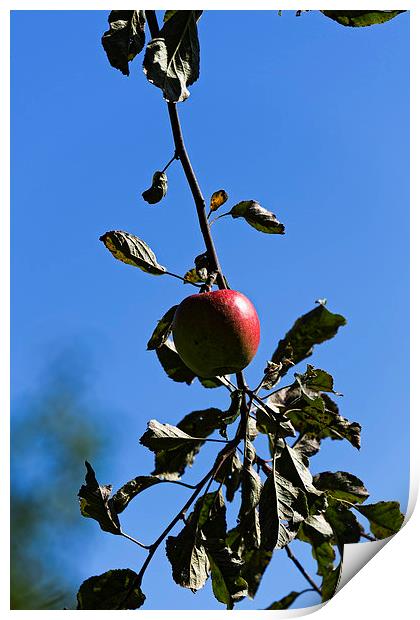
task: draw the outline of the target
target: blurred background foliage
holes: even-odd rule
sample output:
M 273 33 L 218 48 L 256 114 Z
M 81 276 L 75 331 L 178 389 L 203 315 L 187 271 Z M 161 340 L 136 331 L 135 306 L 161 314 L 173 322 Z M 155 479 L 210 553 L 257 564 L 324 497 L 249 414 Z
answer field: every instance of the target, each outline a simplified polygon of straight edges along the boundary
M 89 458 L 103 458 L 105 444 L 109 448 L 110 439 L 101 420 L 101 412 L 90 399 L 88 405 L 85 397 L 89 381 L 87 363 L 78 361 L 81 356 L 66 350 L 46 368 L 38 389 L 22 397 L 12 406 L 11 443 L 11 609 L 53 609 L 74 608 L 79 575 L 74 573 L 75 558 L 89 552 L 89 546 L 96 539 L 84 527 L 84 520 L 80 518 L 77 495 L 84 472 L 84 459 Z

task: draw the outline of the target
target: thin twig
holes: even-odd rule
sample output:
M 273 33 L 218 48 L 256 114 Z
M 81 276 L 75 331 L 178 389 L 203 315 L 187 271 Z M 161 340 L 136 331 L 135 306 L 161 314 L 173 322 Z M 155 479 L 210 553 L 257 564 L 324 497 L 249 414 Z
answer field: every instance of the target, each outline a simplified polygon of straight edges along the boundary
M 125 533 L 126 532 L 121 531 L 120 534 L 120 535 L 129 540 L 133 542 L 139 546 L 144 549 L 149 549 L 149 545 L 145 545 L 136 539 Z
M 174 160 L 179 159 L 179 157 L 176 151 L 175 150 L 174 156 L 172 158 L 166 165 L 163 169 L 162 172 L 165 172 L 167 169 L 171 164 Z
M 301 573 L 302 575 L 319 595 L 322 596 L 322 593 L 320 589 L 312 579 L 301 564 L 294 555 L 287 544 L 286 544 L 285 549 L 288 556 L 292 561 Z
M 181 276 L 165 270 L 164 275 L 168 275 L 174 277 L 183 281 L 184 283 L 193 285 L 194 286 L 200 289 L 201 285 L 190 281 Z

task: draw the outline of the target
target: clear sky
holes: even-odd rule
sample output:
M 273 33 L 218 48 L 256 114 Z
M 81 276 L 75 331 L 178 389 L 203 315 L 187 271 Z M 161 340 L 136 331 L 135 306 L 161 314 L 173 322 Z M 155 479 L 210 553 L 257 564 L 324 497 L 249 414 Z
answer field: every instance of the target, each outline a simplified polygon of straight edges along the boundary
M 260 349 L 246 373 L 250 385 L 256 384 L 277 343 L 297 317 L 311 309 L 318 298 L 327 298 L 329 310 L 343 314 L 349 322 L 334 339 L 318 347 L 309 362 L 330 372 L 344 398 L 339 402 L 342 415 L 363 425 L 361 452 L 344 442 L 325 440 L 321 452 L 312 459 L 312 473 L 327 470 L 351 471 L 365 482 L 373 501 L 397 499 L 406 508 L 409 477 L 409 396 L 408 373 L 409 333 L 409 13 L 373 28 L 345 29 L 314 11 L 297 18 L 289 10 L 280 17 L 273 11 L 206 11 L 199 23 L 202 72 L 186 103 L 178 105 L 187 145 L 205 197 L 222 187 L 229 193 L 231 207 L 240 200 L 256 199 L 286 225 L 286 235 L 263 235 L 241 221 L 224 218 L 213 227 L 214 238 L 229 284 L 253 299 L 263 326 Z M 13 11 L 12 16 L 12 206 L 12 402 L 30 396 L 53 358 L 69 346 L 90 352 L 91 403 L 101 403 L 109 413 L 102 422 L 114 435 L 107 458 L 93 464 L 100 482 L 119 486 L 134 476 L 151 472 L 154 455 L 137 443 L 150 418 L 174 424 L 192 410 L 229 404 L 228 392 L 170 382 L 146 344 L 157 321 L 169 307 L 195 291 L 168 277 L 153 277 L 114 260 L 97 239 L 107 230 L 124 229 L 147 241 L 166 268 L 181 274 L 193 266 L 193 258 L 204 250 L 192 200 L 178 163 L 169 168 L 169 193 L 161 204 L 151 207 L 140 198 L 154 171 L 163 167 L 174 153 L 166 107 L 160 91 L 146 81 L 139 57 L 132 64 L 129 79 L 110 67 L 99 40 L 107 25 L 107 11 Z M 143 552 L 125 540 L 100 531 L 93 519 L 82 522 L 91 535 L 89 554 L 79 563 L 80 547 L 65 562 L 76 583 L 114 567 L 140 567 Z M 121 517 L 127 531 L 145 542 L 153 541 L 188 497 L 181 488 L 164 485 L 141 494 Z M 195 595 L 173 584 L 163 546 L 145 575 L 144 590 L 148 598 L 144 609 L 220 609 L 209 583 Z M 292 590 L 306 587 L 301 576 L 279 550 L 264 578 L 255 600 L 242 602 L 237 609 L 261 609 Z M 203 450 L 185 480 L 196 481 L 207 468 L 213 447 Z M 308 552 L 299 542 L 295 551 L 312 573 L 316 570 Z M 299 606 L 318 603 L 313 593 L 298 598 Z M 85 475 L 80 463 L 80 483 Z

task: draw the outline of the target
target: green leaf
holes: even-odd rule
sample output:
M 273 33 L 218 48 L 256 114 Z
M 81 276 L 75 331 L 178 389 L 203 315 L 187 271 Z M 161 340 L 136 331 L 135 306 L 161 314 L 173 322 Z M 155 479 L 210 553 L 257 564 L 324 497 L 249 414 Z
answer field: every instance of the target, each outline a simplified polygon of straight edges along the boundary
M 166 272 L 166 268 L 162 266 L 157 262 L 155 254 L 147 244 L 139 238 L 129 233 L 122 231 L 108 231 L 99 238 L 116 259 L 128 264 L 138 267 L 143 271 L 153 275 L 161 275 Z
M 312 550 L 312 554 L 317 563 L 317 574 L 324 578 L 328 576 L 334 568 L 334 561 L 336 556 L 333 545 L 329 541 L 324 541 L 322 544 L 313 545 Z
M 259 515 L 261 531 L 261 547 L 271 552 L 274 548 L 282 548 L 295 537 L 300 524 L 308 515 L 308 509 L 305 495 L 301 489 L 295 486 L 274 468 L 267 478 L 261 492 L 259 508 Z
M 123 512 L 133 498 L 146 489 L 157 484 L 162 482 L 162 480 L 155 476 L 138 476 L 123 485 L 113 496 L 112 499 L 113 506 L 117 514 Z
M 345 11 L 341 10 L 329 11 L 319 11 L 326 16 L 344 26 L 357 27 L 364 27 L 384 23 L 392 19 L 401 13 L 405 12 L 404 10 L 366 11 Z
M 281 412 L 271 407 L 268 403 L 264 406 L 258 406 L 256 410 L 256 424 L 258 431 L 268 435 L 280 437 L 294 437 L 296 434 L 295 430 L 289 419 Z
M 346 324 L 345 318 L 338 314 L 331 313 L 324 305 L 320 304 L 306 314 L 297 319 L 293 326 L 286 334 L 285 338 L 280 340 L 272 357 L 272 361 L 276 363 L 283 363 L 282 376 L 286 373 L 291 364 L 284 364 L 284 359 L 290 359 L 295 365 L 312 354 L 314 344 L 319 344 L 334 337 L 340 327 Z
M 272 558 L 273 552 L 262 548 L 249 548 L 249 543 L 247 544 L 244 539 L 244 533 L 240 528 L 236 527 L 229 531 L 226 538 L 226 542 L 231 549 L 235 551 L 244 562 L 242 567 L 241 574 L 248 585 L 248 598 L 254 598 L 262 579 L 262 577 Z
M 195 504 L 193 512 L 188 516 L 185 526 L 177 536 L 168 536 L 166 544 L 166 553 L 172 567 L 173 580 L 179 585 L 190 589 L 194 592 L 204 586 L 210 571 L 210 563 L 202 542 L 210 538 L 224 539 L 226 534 L 226 510 L 220 491 L 202 495 Z
M 241 504 L 238 517 L 238 528 L 241 532 L 245 545 L 249 548 L 259 548 L 261 543 L 261 534 L 257 507 L 259 503 L 262 489 L 262 483 L 259 475 L 254 469 L 252 465 L 255 452 L 249 439 L 247 437 L 244 464 L 242 472 Z
M 96 479 L 95 473 L 89 462 L 85 461 L 87 471 L 85 479 L 86 484 L 81 486 L 78 494 L 81 512 L 82 516 L 94 519 L 98 522 L 102 530 L 117 535 L 121 533 L 120 525 L 117 513 L 114 507 L 112 498 L 110 498 L 112 487 L 111 485 L 99 485 Z
M 167 22 L 176 12 L 177 14 L 177 10 L 166 10 L 164 16 L 164 20 L 162 21 Z
M 148 429 L 140 439 L 140 443 L 154 452 L 164 450 L 168 451 L 175 450 L 180 447 L 188 445 L 191 448 L 201 443 L 201 439 L 192 437 L 177 427 L 169 424 L 162 424 L 156 420 L 152 420 L 148 422 Z
M 336 542 L 340 545 L 355 543 L 359 542 L 362 528 L 354 514 L 346 507 L 341 503 L 329 497 L 329 504 L 327 509 L 324 514 L 326 519 L 333 529 L 334 535 Z
M 147 350 L 155 350 L 162 346 L 166 341 L 171 333 L 171 329 L 174 316 L 178 305 L 174 305 L 167 311 L 159 321 L 149 340 L 147 344 Z
M 321 588 L 322 594 L 322 602 L 326 602 L 332 598 L 336 591 L 340 580 L 342 569 L 342 560 L 335 569 L 326 574 L 323 580 Z
M 295 486 L 302 489 L 306 493 L 315 496 L 319 496 L 323 493 L 314 488 L 312 476 L 308 468 L 308 459 L 298 451 L 291 447 L 285 444 L 280 454 L 276 459 L 276 468 L 285 477 Z
M 168 340 L 156 350 L 156 354 L 163 369 L 169 378 L 176 382 L 182 382 L 190 385 L 196 377 L 196 374 L 185 365 L 177 352 L 174 343 L 170 340 Z
M 83 582 L 77 594 L 77 610 L 100 610 L 137 609 L 144 604 L 146 597 L 138 586 L 133 586 L 137 579 L 136 573 L 130 569 L 114 569 L 97 576 L 93 576 Z M 125 599 L 130 590 L 129 598 Z
M 234 603 L 244 598 L 247 594 L 247 583 L 240 575 L 244 561 L 221 541 L 212 539 L 208 540 L 203 543 L 210 562 L 210 566 L 213 592 L 215 597 L 218 601 L 227 605 L 227 609 L 233 609 Z
M 265 608 L 267 610 L 282 610 L 289 609 L 290 607 L 302 592 L 292 591 L 286 596 L 279 600 L 272 603 L 269 607 Z
M 404 516 L 400 511 L 400 503 L 393 501 L 381 501 L 374 504 L 359 506 L 355 506 L 355 509 L 369 520 L 371 532 L 378 539 L 384 539 L 397 533 L 401 528 L 404 521 Z
M 156 452 L 155 459 L 155 467 L 153 474 L 169 480 L 176 480 L 183 475 L 186 467 L 192 465 L 195 457 L 203 444 L 200 440 L 193 444 L 187 442 L 173 450 L 161 450 Z M 178 429 L 192 436 L 198 436 L 201 438 L 205 438 L 219 428 L 223 418 L 224 412 L 219 409 L 214 408 L 210 408 L 205 410 L 194 411 L 188 414 L 176 425 Z
M 322 472 L 316 475 L 313 480 L 315 486 L 319 489 L 325 491 L 330 495 L 336 499 L 342 499 L 354 503 L 362 503 L 370 496 L 362 481 L 352 474 L 347 472 L 339 471 L 337 472 Z
M 326 394 L 319 395 L 300 383 L 296 381 L 291 387 L 280 390 L 268 399 L 268 405 L 278 409 L 280 413 L 288 418 L 298 432 L 302 435 L 308 434 L 318 440 L 329 437 L 334 440 L 347 440 L 359 450 L 361 427 L 359 423 L 352 422 L 341 416 L 337 404 Z
M 283 224 L 278 221 L 274 213 L 271 212 L 262 207 L 259 203 L 253 200 L 249 200 L 247 201 L 243 201 L 235 205 L 227 215 L 231 215 L 234 218 L 244 218 L 250 226 L 262 232 L 272 234 L 284 234 L 285 228 Z
M 147 46 L 144 61 L 144 70 L 149 81 L 163 91 L 163 95 L 166 101 L 175 103 L 183 101 L 189 97 L 188 86 L 194 83 L 199 78 L 199 42 L 197 28 L 197 22 L 203 11 L 175 11 L 164 24 L 157 37 L 151 40 Z
M 109 61 L 112 66 L 119 70 L 125 75 L 129 76 L 129 67 L 128 62 L 133 60 L 136 55 L 143 49 L 145 42 L 145 15 L 143 10 L 118 10 L 116 11 L 111 11 L 108 17 L 108 21 L 110 28 L 102 35 L 102 44 L 107 55 Z
M 321 369 L 317 369 L 308 364 L 307 369 L 304 374 L 295 373 L 295 378 L 304 391 L 325 392 L 329 392 L 336 393 L 333 388 L 333 377 L 325 371 Z
M 155 204 L 161 201 L 165 197 L 167 193 L 168 185 L 167 176 L 165 172 L 161 171 L 156 171 L 153 176 L 152 181 L 151 187 L 146 190 L 142 193 L 142 196 L 145 201 L 150 204 Z

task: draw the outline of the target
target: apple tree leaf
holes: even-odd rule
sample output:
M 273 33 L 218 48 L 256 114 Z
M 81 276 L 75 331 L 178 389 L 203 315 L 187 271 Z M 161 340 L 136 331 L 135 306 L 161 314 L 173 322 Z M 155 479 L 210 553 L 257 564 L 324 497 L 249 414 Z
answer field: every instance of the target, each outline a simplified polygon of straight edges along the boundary
M 150 204 L 155 204 L 159 202 L 166 196 L 168 187 L 168 182 L 166 173 L 162 171 L 156 171 L 153 175 L 151 187 L 146 190 L 142 193 L 142 196 L 145 201 Z
M 140 439 L 140 443 L 154 452 L 162 450 L 170 451 L 186 445 L 193 447 L 201 443 L 201 439 L 192 437 L 177 427 L 169 424 L 162 424 L 156 420 L 152 420 L 148 422 L 148 428 L 147 430 Z
M 102 44 L 112 67 L 120 70 L 125 75 L 129 76 L 129 67 L 128 63 L 143 49 L 145 42 L 145 14 L 143 10 L 116 10 L 110 12 L 108 18 L 109 30 L 104 33 L 102 37 Z
M 163 482 L 163 480 L 156 476 L 137 476 L 123 485 L 121 488 L 116 491 L 112 498 L 113 507 L 118 514 L 124 511 L 132 499 L 138 495 L 138 494 L 156 484 Z
M 172 340 L 167 339 L 160 347 L 155 350 L 159 361 L 164 371 L 173 381 L 187 383 L 189 386 L 197 376 L 193 371 L 189 369 L 181 359 Z
M 144 604 L 146 597 L 138 586 L 133 587 L 138 575 L 132 569 L 114 569 L 97 576 L 93 576 L 83 582 L 77 594 L 77 610 L 100 610 L 137 609 Z M 124 600 L 130 590 L 130 594 L 126 600 Z M 121 606 L 123 601 L 125 606 Z
M 345 318 L 338 314 L 331 313 L 323 304 L 318 304 L 314 309 L 297 319 L 293 326 L 279 342 L 276 349 L 273 354 L 271 361 L 283 364 L 281 374 L 284 375 L 290 367 L 290 363 L 284 364 L 284 360 L 288 359 L 295 365 L 312 354 L 314 345 L 319 344 L 334 337 L 340 327 L 346 324 Z
M 395 501 L 380 501 L 378 503 L 354 507 L 361 514 L 369 520 L 371 532 L 378 539 L 384 539 L 397 533 L 402 527 L 404 520 L 404 514 L 401 513 L 399 503 Z
M 148 80 L 162 90 L 165 100 L 174 103 L 183 101 L 189 97 L 189 92 L 187 87 L 194 83 L 199 77 L 199 42 L 197 28 L 197 22 L 203 12 L 196 10 L 186 11 L 178 10 L 171 15 L 164 24 L 157 37 L 152 39 L 147 46 L 144 61 L 144 71 Z
M 209 539 L 224 539 L 226 535 L 226 510 L 221 493 L 216 491 L 202 496 L 196 501 L 193 512 L 187 517 L 185 525 L 177 536 L 168 536 L 166 544 L 166 551 L 168 559 L 171 564 L 173 579 L 178 585 L 190 589 L 194 592 L 203 587 L 209 575 L 210 569 L 210 563 L 203 542 Z
M 210 211 L 213 212 L 217 210 L 224 204 L 225 204 L 228 199 L 228 195 L 225 190 L 221 189 L 213 193 L 211 197 L 210 204 Z
M 283 224 L 279 222 L 274 213 L 271 212 L 262 207 L 259 203 L 253 200 L 249 200 L 245 201 L 242 201 L 236 204 L 227 215 L 231 215 L 233 219 L 240 218 L 245 219 L 250 226 L 262 232 L 270 234 L 284 234 L 285 228 Z
M 170 334 L 173 320 L 178 305 L 174 305 L 168 310 L 158 322 L 158 323 L 152 334 L 152 335 L 147 344 L 147 350 L 155 350 L 162 346 L 167 340 Z
M 108 231 L 99 238 L 116 259 L 139 268 L 143 271 L 153 275 L 161 275 L 166 272 L 166 268 L 162 266 L 157 262 L 155 254 L 147 244 L 139 238 L 132 234 L 122 231 Z
M 327 471 L 315 475 L 313 481 L 316 488 L 325 491 L 330 495 L 336 499 L 342 499 L 354 503 L 362 503 L 370 496 L 362 481 L 352 474 L 343 471 L 331 472 Z
M 102 530 L 117 535 L 121 534 L 121 529 L 117 513 L 113 504 L 113 500 L 110 497 L 112 490 L 112 485 L 99 485 L 96 479 L 95 473 L 89 462 L 85 461 L 87 471 L 85 479 L 86 484 L 82 485 L 78 493 L 80 509 L 82 516 L 94 519 L 98 522 Z
M 322 10 L 321 13 L 340 24 L 344 26 L 357 27 L 364 27 L 384 23 L 394 18 L 401 13 L 405 12 L 405 10 L 388 10 L 380 11 L 374 10 L 354 11 L 332 10 L 333 11 Z
M 210 539 L 203 542 L 210 564 L 210 568 L 213 593 L 216 599 L 220 602 L 225 604 L 229 610 L 234 608 L 234 603 L 244 598 L 247 594 L 247 583 L 241 575 L 241 571 L 244 561 L 220 540 L 216 539 Z
M 289 609 L 290 607 L 295 601 L 303 592 L 299 592 L 293 591 L 286 596 L 279 600 L 272 603 L 269 607 L 265 608 L 267 610 L 282 610 Z

